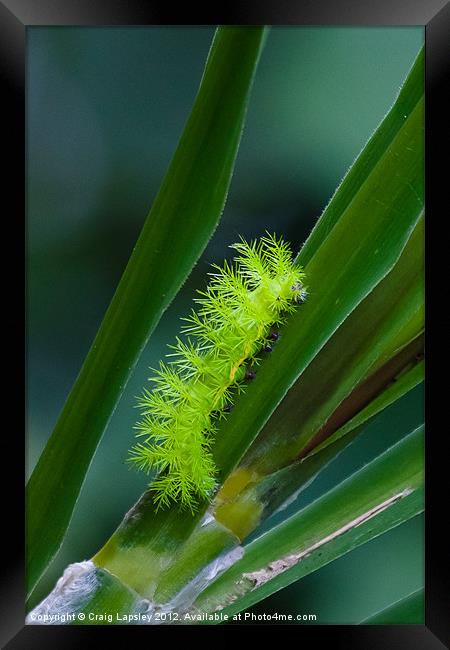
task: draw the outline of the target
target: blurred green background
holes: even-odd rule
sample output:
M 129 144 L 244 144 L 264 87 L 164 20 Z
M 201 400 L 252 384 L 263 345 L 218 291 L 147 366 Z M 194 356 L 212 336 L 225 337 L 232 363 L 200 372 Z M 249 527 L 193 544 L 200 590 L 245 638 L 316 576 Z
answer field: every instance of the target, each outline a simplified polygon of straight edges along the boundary
M 29 475 L 53 427 L 110 300 L 171 157 L 193 102 L 214 31 L 212 27 L 168 27 L 140 28 L 27 28 L 27 471 Z M 276 27 L 271 30 L 258 70 L 232 186 L 221 224 L 184 288 L 163 317 L 129 383 L 94 458 L 63 548 L 31 600 L 32 606 L 49 591 L 68 563 L 89 558 L 105 541 L 146 485 L 145 475 L 128 468 L 124 462 L 133 439 L 133 425 L 136 421 L 135 396 L 140 394 L 150 371 L 179 330 L 179 317 L 186 313 L 195 290 L 204 286 L 209 263 L 231 256 L 227 247 L 241 234 L 251 239 L 269 229 L 285 236 L 297 251 L 345 173 L 394 100 L 400 86 L 424 40 L 423 28 L 392 28 Z M 423 585 L 423 517 L 418 517 L 280 592 L 254 608 L 254 612 L 316 613 L 318 623 L 357 623 Z M 387 410 L 287 509 L 274 520 L 284 517 L 311 501 L 423 421 L 422 390 L 420 386 Z

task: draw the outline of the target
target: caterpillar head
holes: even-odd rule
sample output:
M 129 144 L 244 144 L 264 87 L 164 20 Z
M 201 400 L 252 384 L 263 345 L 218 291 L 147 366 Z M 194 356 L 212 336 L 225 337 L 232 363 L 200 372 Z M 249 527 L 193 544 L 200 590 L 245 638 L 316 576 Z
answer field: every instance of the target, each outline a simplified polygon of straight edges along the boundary
M 291 287 L 292 297 L 292 301 L 297 304 L 302 304 L 306 299 L 308 294 L 303 284 L 300 280 L 296 280 Z

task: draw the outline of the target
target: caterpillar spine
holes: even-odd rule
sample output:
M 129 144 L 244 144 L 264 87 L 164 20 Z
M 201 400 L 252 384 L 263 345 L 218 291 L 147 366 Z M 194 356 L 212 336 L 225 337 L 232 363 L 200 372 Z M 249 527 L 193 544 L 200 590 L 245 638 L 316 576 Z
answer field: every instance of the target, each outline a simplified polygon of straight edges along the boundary
M 138 436 L 144 438 L 131 449 L 129 460 L 145 471 L 156 470 L 158 475 L 150 485 L 157 508 L 175 502 L 194 510 L 200 499 L 210 497 L 216 486 L 216 469 L 211 452 L 211 446 L 217 432 L 216 421 L 231 411 L 235 396 L 245 390 L 246 373 L 250 379 L 254 378 L 253 368 L 259 363 L 258 352 L 265 347 L 270 350 L 278 336 L 272 328 L 281 324 L 298 303 L 303 302 L 307 296 L 302 269 L 294 264 L 289 244 L 273 235 L 248 243 L 243 240 L 230 246 L 239 253 L 233 264 L 215 265 L 208 288 L 195 299 L 199 307 L 184 319 L 184 340 L 178 337 L 166 362 L 162 362 L 150 380 L 154 385 L 152 390 L 145 389 L 139 401 L 142 417 L 136 426 Z

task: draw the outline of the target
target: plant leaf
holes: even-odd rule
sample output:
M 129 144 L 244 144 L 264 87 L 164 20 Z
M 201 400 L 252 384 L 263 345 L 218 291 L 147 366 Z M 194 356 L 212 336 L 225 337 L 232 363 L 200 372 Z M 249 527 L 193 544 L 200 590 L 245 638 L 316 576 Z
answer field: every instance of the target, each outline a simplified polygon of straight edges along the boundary
M 237 403 L 233 414 L 220 429 L 212 451 L 222 476 L 227 476 L 259 432 L 295 381 L 343 322 L 357 306 L 393 268 L 422 213 L 423 207 L 423 100 L 414 109 L 351 203 L 305 268 L 310 297 L 283 329 L 276 351 L 267 362 L 260 367 L 257 380 L 248 387 L 245 397 Z
M 254 472 L 264 474 L 305 456 L 318 446 L 317 437 L 326 438 L 343 423 L 358 413 L 392 382 L 415 355 L 415 349 L 408 351 L 408 345 L 417 339 L 424 327 L 423 248 L 423 220 L 420 220 L 394 268 L 352 312 L 301 374 L 258 437 L 240 464 Z M 419 341 L 416 347 L 420 350 L 423 346 Z
M 242 540 L 261 523 L 280 508 L 289 503 L 311 484 L 314 479 L 350 444 L 365 430 L 364 425 L 384 409 L 405 394 L 423 380 L 423 362 L 405 373 L 400 379 L 387 389 L 345 426 L 340 429 L 317 449 L 313 450 L 308 456 L 266 476 L 247 487 L 229 503 L 219 505 L 215 513 L 216 518 L 236 533 L 241 533 Z M 242 516 L 243 510 L 248 516 L 242 521 Z M 252 512 L 258 515 L 252 517 Z
M 339 186 L 301 250 L 298 257 L 298 262 L 305 267 L 351 202 L 389 146 L 395 135 L 401 128 L 407 115 L 412 111 L 422 96 L 424 87 L 424 48 L 422 48 L 412 68 L 405 81 L 393 106 L 380 125 L 371 137 Z
M 423 374 L 423 363 L 419 361 L 423 345 L 421 334 L 424 326 L 423 303 L 423 223 L 421 219 L 394 268 L 350 315 L 301 375 L 274 413 L 237 468 L 230 476 L 217 496 L 214 506 L 215 517 L 243 539 L 264 519 L 302 489 L 360 433 L 362 424 L 419 382 Z M 418 365 L 422 371 L 413 372 Z M 244 509 L 247 517 L 241 517 Z
M 28 590 L 32 589 L 61 544 L 86 473 L 96 448 L 138 358 L 151 333 L 202 253 L 220 218 L 228 191 L 244 121 L 250 90 L 264 36 L 264 27 L 220 27 L 216 33 L 196 100 L 171 164 L 100 328 L 53 432 L 30 479 L 27 489 L 27 568 Z
M 365 424 L 383 410 L 407 393 L 424 380 L 425 363 L 422 361 L 409 369 L 398 378 L 398 380 L 391 384 L 369 404 L 343 426 L 336 431 L 333 435 L 312 451 L 308 458 L 318 453 L 328 446 Z
M 195 612 L 210 612 L 222 609 L 224 614 L 232 615 L 246 608 L 397 525 L 420 513 L 423 509 L 423 427 L 420 427 L 339 485 L 287 520 L 275 527 L 247 546 L 243 557 L 200 594 L 191 610 Z
M 361 624 L 387 625 L 420 624 L 424 624 L 424 589 L 418 589 L 418 590 L 394 603 L 368 618 L 362 621 Z

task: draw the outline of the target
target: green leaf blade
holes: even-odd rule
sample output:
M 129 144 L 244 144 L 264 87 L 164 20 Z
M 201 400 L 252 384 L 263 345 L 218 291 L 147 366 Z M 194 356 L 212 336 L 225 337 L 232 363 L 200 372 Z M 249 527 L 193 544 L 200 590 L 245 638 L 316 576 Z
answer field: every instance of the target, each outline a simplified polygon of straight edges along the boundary
M 293 384 L 338 328 L 357 306 L 391 270 L 400 256 L 423 212 L 423 100 L 420 100 L 371 174 L 305 269 L 310 297 L 283 329 L 283 336 L 269 362 L 262 365 L 257 380 L 248 388 L 245 399 L 237 404 L 232 416 L 221 429 L 212 452 L 224 477 L 231 471 Z M 397 169 L 398 173 L 392 174 L 392 169 Z
M 394 137 L 400 129 L 406 117 L 414 108 L 423 94 L 424 82 L 424 49 L 423 47 L 405 81 L 393 106 L 379 127 L 375 131 L 339 186 L 298 255 L 298 262 L 302 265 L 307 265 L 319 247 L 326 238 L 363 184 L 365 180 L 383 155 Z
M 423 427 L 420 427 L 369 464 L 305 508 L 257 539 L 246 547 L 244 556 L 206 589 L 198 598 L 194 605 L 194 611 L 207 612 L 223 609 L 223 613 L 231 615 L 244 609 L 371 539 L 418 514 L 423 510 Z
M 30 592 L 61 544 L 87 471 L 97 446 L 137 360 L 152 331 L 203 251 L 221 216 L 230 183 L 245 116 L 251 86 L 264 38 L 264 27 L 224 27 L 217 31 L 195 103 L 174 157 L 105 317 L 53 432 L 27 485 L 27 573 L 28 587 Z
M 391 625 L 422 624 L 425 622 L 425 616 L 424 589 L 418 589 L 418 590 L 387 607 L 361 622 L 364 625 Z

